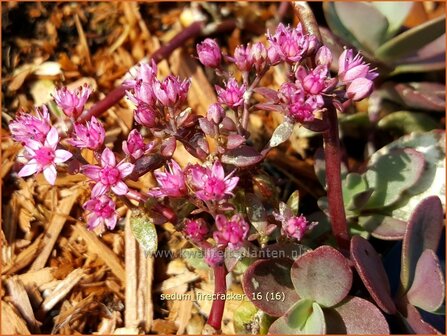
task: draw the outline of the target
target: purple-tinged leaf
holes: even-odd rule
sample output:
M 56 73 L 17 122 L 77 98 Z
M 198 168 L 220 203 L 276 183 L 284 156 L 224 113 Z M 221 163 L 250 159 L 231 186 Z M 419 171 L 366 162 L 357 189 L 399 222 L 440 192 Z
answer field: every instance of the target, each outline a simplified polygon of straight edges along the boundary
M 275 258 L 273 259 L 267 259 L 257 260 L 247 268 L 242 281 L 244 292 L 256 307 L 272 316 L 282 316 L 295 302 L 300 299 L 294 288 L 290 276 L 290 269 L 293 263 L 292 259 L 284 258 Z M 278 293 L 284 293 L 284 301 L 278 300 L 267 300 L 269 293 Z
M 223 129 L 229 131 L 236 131 L 237 129 L 237 127 L 235 123 L 232 119 L 228 117 L 224 117 L 221 124 Z
M 259 258 L 289 258 L 295 260 L 305 253 L 310 251 L 310 249 L 304 245 L 292 242 L 283 242 L 281 243 L 277 243 L 268 245 L 264 247 L 260 250 Z
M 413 281 L 415 274 L 416 265 L 423 252 L 427 249 L 437 250 L 443 227 L 443 211 L 440 199 L 436 195 L 425 199 L 416 207 L 410 219 L 403 239 L 402 254 L 401 281 L 401 286 L 404 294 L 409 289 Z
M 396 132 L 396 131 L 400 134 L 409 134 L 413 132 L 424 132 L 433 130 L 440 127 L 439 123 L 429 115 L 426 113 L 422 113 L 406 111 L 396 111 L 387 115 L 379 121 L 377 125 L 380 129 L 393 131 Z
M 185 126 L 186 127 L 191 126 L 192 122 L 193 122 L 196 120 L 197 116 L 192 113 L 192 109 L 189 107 L 183 111 L 176 117 L 176 121 L 177 127 L 181 127 Z
M 265 157 L 261 153 L 257 152 L 252 146 L 243 145 L 239 147 L 228 151 L 222 156 L 222 162 L 224 163 L 233 165 L 239 167 L 246 167 L 254 165 L 260 162 Z
M 370 161 L 367 172 L 365 174 L 369 187 L 374 189 L 373 193 L 363 209 L 371 209 L 380 208 L 391 205 L 396 202 L 401 198 L 403 192 L 415 185 L 422 176 L 424 171 L 425 161 L 424 155 L 412 148 L 392 150 L 388 153 L 378 156 L 373 156 Z
M 141 176 L 145 174 L 150 171 L 152 171 L 161 167 L 165 162 L 165 158 L 158 154 L 150 154 L 145 156 L 144 156 L 139 159 L 136 161 L 134 169 L 132 173 L 129 177 L 133 180 L 136 180 Z
M 275 147 L 288 140 L 290 137 L 293 131 L 294 125 L 295 124 L 290 121 L 286 120 L 278 126 L 274 131 L 268 145 L 271 148 Z
M 265 97 L 269 100 L 272 101 L 276 101 L 278 98 L 278 92 L 270 88 L 264 87 L 258 87 L 253 89 L 253 91 Z
M 416 265 L 415 275 L 413 283 L 407 294 L 408 299 L 411 304 L 430 312 L 434 312 L 444 303 L 445 295 L 445 283 L 442 270 L 438 258 L 433 250 L 427 249 L 421 255 Z
M 309 300 L 300 300 L 283 316 L 273 322 L 269 329 L 269 334 L 326 334 L 326 325 L 323 311 L 318 304 Z
M 421 83 L 413 82 L 415 83 L 402 83 L 396 84 L 394 88 L 404 103 L 409 107 L 417 109 L 430 110 L 442 112 L 445 111 L 445 86 L 438 83 L 421 82 Z
M 160 149 L 161 154 L 165 157 L 169 158 L 172 157 L 173 154 L 176 148 L 176 138 L 174 137 L 169 137 L 162 142 Z
M 245 143 L 246 139 L 242 136 L 238 134 L 229 134 L 227 138 L 227 143 L 226 147 L 229 149 L 234 149 Z
M 389 24 L 388 30 L 386 36 L 386 38 L 392 37 L 401 27 L 401 26 L 410 12 L 414 4 L 414 3 L 410 1 L 406 1 L 392 2 L 379 1 L 370 3 L 375 7 L 386 17 Z
M 339 252 L 330 246 L 322 246 L 314 250 L 306 253 L 297 259 L 293 265 L 291 272 L 292 281 L 299 296 L 306 299 L 310 299 L 315 301 L 324 307 L 330 307 L 335 305 L 344 299 L 351 288 L 352 282 L 352 272 L 349 266 L 348 260 Z
M 201 130 L 207 135 L 213 137 L 216 135 L 215 130 L 215 125 L 206 118 L 203 117 L 198 119 Z
M 375 53 L 376 57 L 381 60 L 386 62 L 393 61 L 398 64 L 400 59 L 413 53 L 413 51 L 420 49 L 440 36 L 445 33 L 445 16 L 441 16 L 416 27 L 408 30 L 383 44 Z
M 305 122 L 302 125 L 302 126 L 311 131 L 316 132 L 323 132 L 328 129 L 329 125 L 328 121 L 324 119 L 314 119 L 313 121 Z
M 407 223 L 398 219 L 392 217 L 381 215 L 372 215 L 370 216 L 362 216 L 358 217 L 358 224 L 369 232 L 370 232 L 373 237 L 384 240 L 402 240 L 406 229 Z
M 332 334 L 390 334 L 389 327 L 384 316 L 376 306 L 367 300 L 356 297 L 348 296 L 344 301 L 335 307 L 328 309 L 324 309 L 324 313 L 327 327 L 327 333 Z
M 280 105 L 273 103 L 260 103 L 255 105 L 255 108 L 259 110 L 272 111 L 280 111 L 281 109 Z
M 407 324 L 411 332 L 415 334 L 425 334 L 430 335 L 441 334 L 436 329 L 422 319 L 421 315 L 417 308 L 407 301 L 407 297 L 405 295 L 401 300 L 401 301 L 397 303 L 399 309 L 400 315 L 404 320 Z
M 389 281 L 387 275 L 380 257 L 368 241 L 360 236 L 354 236 L 351 240 L 350 248 L 351 252 L 351 258 L 358 273 L 369 293 L 379 307 L 385 312 L 389 314 L 395 314 L 396 310 L 396 307 L 392 298 Z

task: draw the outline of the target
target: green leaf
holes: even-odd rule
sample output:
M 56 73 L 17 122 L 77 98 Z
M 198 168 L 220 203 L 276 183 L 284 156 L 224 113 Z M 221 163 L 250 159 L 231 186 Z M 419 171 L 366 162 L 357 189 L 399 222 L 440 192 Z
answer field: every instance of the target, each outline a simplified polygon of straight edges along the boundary
M 371 4 L 366 2 L 333 2 L 336 12 L 342 24 L 354 35 L 356 39 L 368 52 L 373 53 L 384 42 L 388 29 L 388 20 L 380 11 Z M 365 24 L 365 19 L 368 19 L 368 24 Z
M 296 291 L 301 298 L 308 299 L 315 301 L 324 307 L 330 307 L 338 303 L 345 298 L 351 288 L 352 282 L 352 273 L 347 260 L 340 252 L 329 246 L 322 246 L 314 250 L 306 253 L 297 259 L 292 267 L 291 274 L 291 278 Z
M 142 211 L 138 210 L 133 210 L 131 215 L 130 222 L 130 227 L 136 239 L 139 243 L 145 254 L 147 256 L 154 253 L 157 249 L 158 245 L 158 238 L 155 226 L 152 219 L 149 215 Z
M 192 247 L 194 248 L 183 249 L 181 253 L 182 256 L 185 261 L 189 267 L 196 268 L 194 269 L 206 270 L 210 269 L 210 268 L 204 259 L 204 253 L 198 248 Z
M 414 132 L 424 132 L 432 130 L 438 128 L 439 126 L 438 122 L 428 115 L 424 113 L 419 113 L 407 111 L 398 111 L 390 114 L 381 119 L 378 123 L 378 127 L 385 130 L 390 130 L 397 131 L 401 134 L 408 134 Z
M 375 1 L 370 3 L 375 7 L 387 18 L 389 25 L 388 30 L 386 35 L 386 39 L 388 39 L 394 35 L 400 28 L 413 7 L 413 2 L 407 1 L 392 2 L 386 1 Z
M 404 149 L 397 149 L 390 151 L 388 154 L 372 156 L 366 173 L 366 177 L 368 184 L 374 191 L 364 209 L 374 209 L 389 206 L 398 201 L 401 197 L 403 192 L 414 186 L 423 174 L 425 160 L 423 155 L 415 150 L 410 148 Z
M 296 190 L 290 196 L 287 202 L 288 207 L 290 208 L 294 215 L 297 215 L 299 210 L 299 192 L 300 191 Z
M 406 56 L 414 51 L 423 47 L 445 33 L 445 16 L 436 18 L 416 27 L 412 28 L 405 32 L 388 41 L 384 44 L 376 51 L 375 56 L 379 59 L 385 62 L 391 62 L 395 61 L 397 64 L 399 59 Z
M 401 293 L 405 293 L 412 284 L 415 274 L 416 265 L 421 255 L 426 249 L 430 249 L 436 251 L 439 243 L 443 228 L 443 211 L 440 199 L 436 196 L 431 196 L 422 201 L 415 209 L 410 219 L 404 236 L 402 248 L 402 262 L 400 280 L 401 278 Z
M 304 329 L 305 324 L 307 320 L 312 312 L 312 307 L 313 301 L 306 299 L 301 299 L 293 306 L 290 309 L 286 314 L 287 323 L 291 328 L 296 329 Z
M 406 229 L 407 223 L 398 219 L 383 215 L 377 214 L 367 216 L 358 216 L 358 224 L 369 232 L 370 232 L 373 237 L 384 240 L 399 240 L 403 238 Z
M 343 182 L 343 198 L 346 209 L 352 210 L 356 209 L 354 196 L 358 195 L 358 194 L 362 193 L 368 189 L 368 184 L 365 177 L 357 173 L 348 173 L 345 178 Z
M 248 334 L 252 332 L 251 327 L 252 324 L 258 311 L 258 309 L 249 301 L 243 301 L 236 309 L 233 314 L 233 324 L 236 334 Z
M 335 6 L 335 2 L 323 2 L 324 15 L 329 26 L 332 32 L 336 34 L 339 37 L 348 42 L 354 46 L 358 49 L 363 49 L 362 45 L 353 34 L 350 30 L 345 27 L 338 15 Z

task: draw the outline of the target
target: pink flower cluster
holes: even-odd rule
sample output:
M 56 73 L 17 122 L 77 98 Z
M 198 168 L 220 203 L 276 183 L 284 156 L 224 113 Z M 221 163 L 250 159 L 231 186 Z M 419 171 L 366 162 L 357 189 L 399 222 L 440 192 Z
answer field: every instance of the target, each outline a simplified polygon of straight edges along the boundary
M 279 213 L 274 212 L 273 214 L 276 220 L 280 221 L 282 225 L 282 234 L 289 238 L 293 238 L 299 241 L 304 237 L 305 233 L 311 230 L 318 223 L 314 222 L 309 223 L 307 219 L 303 215 L 295 216 L 292 211 L 287 204 L 281 202 L 279 206 Z
M 249 229 L 249 225 L 240 214 L 234 214 L 229 221 L 225 216 L 221 215 L 217 215 L 215 219 L 216 223 L 217 231 L 212 234 L 218 246 L 227 246 L 232 249 L 236 249 L 240 247 L 245 240 L 246 240 Z
M 85 105 L 92 91 L 90 87 L 86 84 L 78 89 L 71 91 L 66 87 L 64 87 L 56 92 L 54 96 L 55 101 L 57 105 L 61 108 L 65 115 L 66 115 L 75 121 L 82 113 Z

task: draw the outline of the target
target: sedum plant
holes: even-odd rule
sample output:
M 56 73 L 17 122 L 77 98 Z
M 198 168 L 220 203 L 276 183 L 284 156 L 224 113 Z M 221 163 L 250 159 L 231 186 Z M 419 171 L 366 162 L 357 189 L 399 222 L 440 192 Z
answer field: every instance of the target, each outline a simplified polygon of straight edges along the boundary
M 133 107 L 135 125 L 118 149 L 106 143 L 105 128 L 100 116 L 117 96 L 110 96 L 87 111 L 85 105 L 92 92 L 88 85 L 72 91 L 64 87 L 54 93 L 54 102 L 62 113 L 57 123 L 52 119 L 45 105 L 37 108 L 35 114 L 21 112 L 10 125 L 12 139 L 23 144 L 23 165 L 17 173 L 20 178 L 42 173 L 49 184 L 55 185 L 59 171 L 85 175 L 91 196 L 83 205 L 88 228 L 99 233 L 114 229 L 119 221 L 117 206 L 123 204 L 132 209 L 131 229 L 146 253 L 153 253 L 158 246 L 155 225 L 172 222 L 194 247 L 203 251 L 205 263 L 214 271 L 215 295 L 205 331 L 220 331 L 225 303 L 226 275 L 240 265 L 246 251 L 282 251 L 293 258 L 247 260 L 250 264 L 243 275 L 244 291 L 256 308 L 250 310 L 263 324 L 260 329 L 274 333 L 389 333 L 389 327 L 383 313 L 395 314 L 398 310 L 414 331 L 415 305 L 431 311 L 439 311 L 439 295 L 428 303 L 421 299 L 421 278 L 426 268 L 435 269 L 440 276 L 432 281 L 438 286 L 442 278 L 434 251 L 439 237 L 439 206 L 434 199 L 424 200 L 437 209 L 436 223 L 425 225 L 426 219 L 417 211 L 406 227 L 404 236 L 402 289 L 396 302 L 390 299 L 388 281 L 379 257 L 369 243 L 358 236 L 351 238 L 348 225 L 353 217 L 369 232 L 378 232 L 365 223 L 389 215 L 383 208 L 399 210 L 405 193 L 420 182 L 426 161 L 417 150 L 398 145 L 372 158 L 365 174 L 342 174 L 337 111 L 341 113 L 353 104 L 371 95 L 378 72 L 365 61 L 362 54 L 346 47 L 337 59 L 322 40 L 312 14 L 306 4 L 296 4 L 301 23 L 296 27 L 280 24 L 266 35 L 268 41 L 237 46 L 232 54 L 224 54 L 216 41 L 208 38 L 196 45 L 197 57 L 203 66 L 213 69 L 218 79 L 215 87 L 217 101 L 210 105 L 205 116 L 200 116 L 186 103 L 191 81 L 171 75 L 160 79 L 155 58 L 131 70 L 122 88 Z M 300 212 L 298 192 L 293 193 L 287 202 L 282 202 L 276 193 L 274 180 L 263 168 L 263 162 L 271 149 L 287 141 L 296 125 L 321 134 L 324 142 L 324 168 L 318 172 L 327 190 L 327 197 L 320 202 L 329 220 L 315 221 Z M 283 120 L 265 144 L 255 145 L 248 128 L 251 114 L 258 110 L 281 112 Z M 333 239 L 313 251 L 296 243 L 306 243 L 320 232 L 324 222 L 329 222 Z M 262 86 L 263 78 L 275 68 L 286 73 L 284 82 L 277 88 Z M 129 182 L 149 173 L 153 174 L 157 185 L 146 190 L 136 190 Z M 385 183 L 376 176 L 397 160 L 403 167 L 399 178 L 391 174 Z M 423 243 L 418 253 L 409 256 L 416 232 L 426 235 L 429 242 Z M 195 161 L 184 164 L 175 159 L 176 148 L 183 146 Z M 353 290 L 353 267 L 357 271 L 372 299 L 363 291 Z M 417 194 L 422 194 L 431 188 L 424 185 Z M 338 62 L 337 71 L 330 73 L 331 66 Z M 371 273 L 371 266 L 379 273 Z

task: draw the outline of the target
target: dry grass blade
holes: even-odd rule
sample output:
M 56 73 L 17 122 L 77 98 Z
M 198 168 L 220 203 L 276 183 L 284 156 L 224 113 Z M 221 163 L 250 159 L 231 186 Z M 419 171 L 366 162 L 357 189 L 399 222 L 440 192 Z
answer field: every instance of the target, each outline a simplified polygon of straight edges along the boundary
M 26 325 L 25 321 L 15 312 L 13 308 L 8 302 L 2 301 L 1 304 L 1 335 L 12 335 L 16 334 L 23 335 L 27 335 L 31 334 Z

